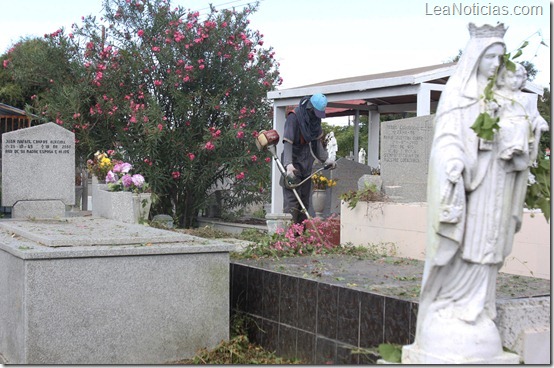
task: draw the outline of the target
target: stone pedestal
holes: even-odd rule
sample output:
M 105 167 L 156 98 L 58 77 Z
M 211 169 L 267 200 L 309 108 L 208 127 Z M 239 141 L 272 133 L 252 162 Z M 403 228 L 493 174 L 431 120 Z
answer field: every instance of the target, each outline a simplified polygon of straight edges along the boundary
M 113 192 L 108 190 L 108 184 L 93 184 L 93 206 L 92 211 L 92 215 L 127 223 L 140 223 L 148 218 L 151 205 L 151 193 L 135 193 L 123 191 L 119 191 Z
M 36 201 L 18 201 L 13 205 L 12 214 L 12 218 L 25 219 L 34 219 L 57 218 L 65 218 L 66 206 L 61 200 L 40 200 Z
M 446 357 L 440 354 L 434 354 L 421 350 L 414 344 L 402 347 L 402 364 L 443 364 L 447 365 L 456 364 L 511 364 L 509 365 L 519 364 L 520 359 L 518 355 L 511 353 L 504 352 L 495 357 L 486 360 L 476 359 L 469 359 L 462 356 L 456 357 Z
M 270 213 L 265 216 L 269 234 L 274 234 L 279 228 L 283 229 L 287 229 L 290 224 L 291 224 L 292 220 L 292 215 L 288 213 Z
M 213 348 L 222 340 L 229 339 L 229 255 L 232 245 L 159 229 L 96 218 L 68 218 L 61 220 L 27 221 L 17 220 L 0 220 L 0 348 L 0 358 L 7 364 L 58 365 L 105 364 L 164 364 L 191 357 L 201 348 Z

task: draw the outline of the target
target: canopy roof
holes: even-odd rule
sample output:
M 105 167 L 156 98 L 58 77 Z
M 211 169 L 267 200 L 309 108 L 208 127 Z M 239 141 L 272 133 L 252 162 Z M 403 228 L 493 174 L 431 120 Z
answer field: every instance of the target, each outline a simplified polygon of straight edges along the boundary
M 27 115 L 25 111 L 12 106 L 7 105 L 2 103 L 0 103 L 0 117 L 4 118 L 7 117 L 14 117 L 18 118 L 27 117 Z
M 435 109 L 446 83 L 456 68 L 456 62 L 402 70 L 331 80 L 303 86 L 269 92 L 267 97 L 274 100 L 274 106 L 296 105 L 302 97 L 316 93 L 322 93 L 326 95 L 329 101 L 325 114 L 329 117 L 354 115 L 357 109 L 361 114 L 366 114 L 370 110 L 376 110 L 382 114 L 404 112 L 418 112 L 418 115 L 425 115 Z M 542 95 L 542 88 L 528 81 L 525 91 Z M 425 112 L 417 111 L 424 105 L 429 107 Z M 421 101 L 422 97 L 427 97 L 428 101 Z
M 34 115 L 28 115 L 25 111 L 15 107 L 6 104 L 0 103 L 0 134 L 13 131 L 19 129 L 29 127 L 32 125 L 32 121 L 38 119 L 38 117 Z

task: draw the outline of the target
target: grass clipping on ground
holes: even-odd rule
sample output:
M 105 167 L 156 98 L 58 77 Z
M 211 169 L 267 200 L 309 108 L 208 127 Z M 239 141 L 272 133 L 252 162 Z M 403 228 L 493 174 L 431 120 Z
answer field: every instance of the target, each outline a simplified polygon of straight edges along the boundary
M 212 350 L 205 349 L 201 349 L 193 358 L 177 362 L 177 364 L 197 365 L 201 364 L 258 364 L 272 365 L 285 364 L 303 364 L 300 361 L 281 358 L 257 345 L 250 343 L 248 339 L 245 335 L 238 335 L 227 341 L 223 341 Z

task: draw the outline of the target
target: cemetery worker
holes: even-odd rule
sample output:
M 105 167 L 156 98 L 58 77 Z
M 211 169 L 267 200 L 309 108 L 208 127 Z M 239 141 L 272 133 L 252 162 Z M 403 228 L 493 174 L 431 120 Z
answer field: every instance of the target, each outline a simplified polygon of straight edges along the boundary
M 323 133 L 320 120 L 325 117 L 325 110 L 327 103 L 327 99 L 325 95 L 318 93 L 311 96 L 304 97 L 300 100 L 299 105 L 290 112 L 286 118 L 283 139 L 284 148 L 281 159 L 286 171 L 286 180 L 290 183 L 298 183 L 311 175 L 315 158 L 334 169 L 336 165 L 334 159 L 330 158 L 327 151 L 323 146 Z M 302 207 L 292 190 L 282 183 L 283 189 L 283 212 L 292 214 L 294 223 L 302 223 L 308 216 L 303 212 Z M 295 189 L 305 207 L 308 208 L 311 195 L 311 179 Z
M 499 106 L 483 100 L 484 89 L 498 70 L 505 48 L 503 38 L 505 31 L 504 25 L 479 27 L 469 24 L 470 39 L 442 94 L 436 114 L 434 140 L 431 150 L 428 183 L 428 236 L 415 343 L 422 349 L 443 349 L 439 352 L 456 354 L 464 350 L 457 333 L 476 333 L 462 341 L 482 341 L 484 348 L 493 344 L 496 353 L 501 354 L 501 344 L 498 332 L 492 320 L 496 317 L 495 288 L 497 273 L 511 249 L 515 232 L 520 230 L 528 170 L 507 172 L 501 167 L 497 141 L 482 141 L 471 128 L 480 113 L 487 112 L 494 117 Z

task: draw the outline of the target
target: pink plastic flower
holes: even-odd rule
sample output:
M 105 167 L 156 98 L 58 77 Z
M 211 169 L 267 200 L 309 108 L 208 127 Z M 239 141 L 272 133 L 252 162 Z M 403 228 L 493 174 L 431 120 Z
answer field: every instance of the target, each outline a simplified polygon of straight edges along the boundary
M 106 183 L 113 183 L 117 182 L 118 179 L 116 174 L 111 170 L 107 173 L 105 180 Z
M 141 28 L 137 33 L 138 36 L 141 37 L 143 36 L 144 32 Z
M 131 175 L 127 174 L 121 178 L 122 183 L 125 188 L 130 188 L 133 184 L 133 180 Z
M 136 174 L 131 177 L 132 184 L 133 184 L 138 188 L 142 188 L 143 184 L 144 186 L 145 181 L 144 177 L 140 174 Z M 126 176 L 128 176 L 127 174 Z
M 239 180 L 240 180 L 244 179 L 245 175 L 244 172 L 240 172 L 240 173 L 236 175 L 236 179 Z
M 205 145 L 205 149 L 209 150 L 213 150 L 215 147 L 215 145 L 210 141 L 208 141 Z
M 193 153 L 189 153 L 188 156 L 191 161 L 195 159 L 195 155 Z
M 176 180 L 178 180 L 179 179 L 181 174 L 179 174 L 181 173 L 177 171 L 173 171 L 171 174 L 173 179 Z
M 118 163 L 114 165 L 113 171 L 116 173 L 127 173 L 132 169 L 132 165 L 128 163 L 124 162 L 120 163 Z

